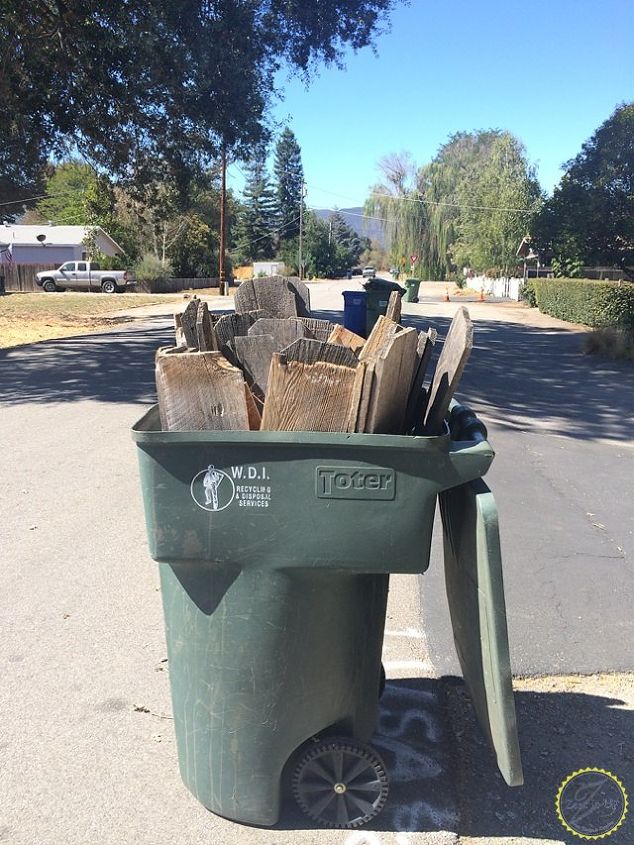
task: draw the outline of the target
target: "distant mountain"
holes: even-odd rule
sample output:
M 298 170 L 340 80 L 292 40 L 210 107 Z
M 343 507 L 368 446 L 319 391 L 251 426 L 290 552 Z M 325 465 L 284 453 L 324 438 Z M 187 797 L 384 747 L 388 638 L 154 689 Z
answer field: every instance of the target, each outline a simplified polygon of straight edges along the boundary
M 376 220 L 364 218 L 362 207 L 351 207 L 353 208 L 338 209 L 339 214 L 343 217 L 346 222 L 357 234 L 370 238 L 370 240 L 377 241 L 381 246 L 385 246 L 385 237 L 381 222 Z M 314 213 L 320 218 L 326 220 L 332 216 L 335 212 L 330 209 L 314 209 Z

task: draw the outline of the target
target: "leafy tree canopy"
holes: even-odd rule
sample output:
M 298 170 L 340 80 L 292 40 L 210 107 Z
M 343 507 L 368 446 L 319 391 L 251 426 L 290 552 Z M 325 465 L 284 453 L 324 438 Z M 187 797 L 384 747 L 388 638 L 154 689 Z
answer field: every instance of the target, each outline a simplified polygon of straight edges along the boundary
M 481 271 L 493 268 L 506 273 L 514 267 L 517 246 L 541 200 L 540 189 L 521 143 L 509 133 L 498 130 L 454 134 L 429 164 L 417 169 L 408 154 L 387 156 L 380 164 L 384 179 L 373 191 L 366 207 L 367 213 L 384 218 L 392 263 L 410 273 L 410 255 L 419 257 L 413 271 L 422 278 L 443 279 L 466 263 Z
M 579 154 L 565 165 L 566 172 L 536 221 L 535 234 L 538 245 L 553 255 L 553 264 L 560 268 L 562 275 L 579 274 L 582 266 L 614 266 L 634 268 L 634 102 L 617 107 L 614 112 L 583 145 Z
M 319 62 L 339 63 L 346 47 L 361 48 L 369 44 L 397 0 L 197 0 L 77 0 L 24 2 L 0 0 L 3 36 L 0 46 L 0 98 L 5 118 L 0 129 L 0 188 L 5 196 L 33 190 L 43 162 L 51 153 L 58 157 L 76 149 L 91 163 L 127 181 L 156 178 L 158 170 L 190 170 L 216 156 L 221 145 L 246 156 L 250 147 L 267 135 L 265 117 L 274 89 L 275 72 L 285 63 L 309 76 Z

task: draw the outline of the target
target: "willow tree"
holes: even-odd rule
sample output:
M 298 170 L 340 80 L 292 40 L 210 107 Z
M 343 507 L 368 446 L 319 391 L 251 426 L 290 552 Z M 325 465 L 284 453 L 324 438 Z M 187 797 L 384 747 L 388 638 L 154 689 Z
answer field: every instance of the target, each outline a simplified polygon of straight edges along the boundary
M 429 252 L 427 248 L 429 233 L 429 219 L 427 206 L 419 201 L 416 180 L 416 167 L 408 153 L 387 155 L 379 163 L 379 168 L 382 174 L 382 181 L 373 188 L 370 196 L 365 205 L 365 212 L 367 216 L 378 218 L 382 223 L 389 249 L 390 262 L 402 270 L 409 269 L 410 256 L 417 255 L 420 262 L 417 266 L 417 272 L 428 277 L 434 273 L 429 261 Z
M 501 272 L 508 272 L 513 264 L 517 247 L 541 201 L 540 190 L 521 143 L 508 132 L 489 130 L 454 134 L 440 149 L 431 162 L 416 170 L 407 155 L 390 156 L 382 160 L 379 166 L 384 176 L 383 182 L 374 188 L 366 207 L 367 213 L 382 217 L 392 259 L 401 265 L 414 253 L 419 257 L 415 273 L 422 278 L 443 279 L 466 264 L 480 271 L 496 268 Z

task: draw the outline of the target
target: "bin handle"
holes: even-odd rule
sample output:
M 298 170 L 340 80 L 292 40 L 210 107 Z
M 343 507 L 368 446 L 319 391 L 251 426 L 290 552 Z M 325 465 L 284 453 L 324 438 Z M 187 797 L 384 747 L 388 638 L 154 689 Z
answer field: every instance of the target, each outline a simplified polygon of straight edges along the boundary
M 470 408 L 453 402 L 449 409 L 448 422 L 450 433 L 449 456 L 458 477 L 453 479 L 451 484 L 442 485 L 444 489 L 482 477 L 490 467 L 495 454 L 487 439 L 487 428 Z

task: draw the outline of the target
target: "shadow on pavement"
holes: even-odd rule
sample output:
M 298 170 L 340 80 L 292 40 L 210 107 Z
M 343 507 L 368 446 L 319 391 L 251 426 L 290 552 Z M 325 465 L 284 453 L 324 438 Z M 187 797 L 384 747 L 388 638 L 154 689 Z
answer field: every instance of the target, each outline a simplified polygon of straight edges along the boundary
M 157 318 L 162 326 L 156 327 L 151 320 L 136 328 L 48 341 L 0 351 L 0 403 L 15 404 L 30 402 L 58 402 L 92 400 L 104 402 L 147 403 L 155 401 L 154 372 L 154 355 L 158 346 L 172 344 L 173 330 L 165 325 L 165 318 Z
M 594 766 L 614 773 L 630 792 L 634 787 L 634 753 L 631 742 L 634 726 L 634 712 L 621 708 L 622 700 L 577 692 L 515 692 L 515 696 L 525 780 L 524 787 L 509 788 L 499 774 L 492 751 L 480 729 L 462 679 L 448 676 L 438 679 L 412 679 L 389 681 L 383 698 L 379 729 L 370 741 L 384 759 L 390 780 L 390 793 L 384 811 L 359 832 L 358 845 L 380 845 L 379 830 L 400 833 L 450 831 L 486 845 L 496 836 L 512 842 L 545 840 L 570 843 L 580 841 L 562 827 L 555 810 L 555 798 L 563 779 L 580 769 Z M 315 828 L 290 800 L 286 801 L 282 819 L 276 829 L 302 830 Z M 630 845 L 634 838 L 634 820 L 628 814 L 622 827 L 608 838 L 615 845 Z
M 498 417 L 522 428 L 547 424 L 549 432 L 584 439 L 634 439 L 634 367 L 631 362 L 614 362 L 580 354 L 581 334 L 567 330 L 538 328 L 514 323 L 477 320 L 475 335 L 475 346 L 458 392 L 460 399 L 473 405 L 476 411 Z M 89 399 L 105 402 L 149 403 L 155 400 L 153 360 L 156 347 L 173 343 L 173 335 L 164 318 L 156 318 L 136 327 L 95 335 L 56 340 L 0 351 L 0 403 L 76 401 Z M 449 318 L 411 319 L 404 321 L 420 330 L 431 325 L 439 331 L 440 340 L 447 334 Z M 341 322 L 342 313 L 335 311 L 315 311 L 315 316 Z
M 541 328 L 508 322 L 477 320 L 475 324 L 474 347 L 458 391 L 459 400 L 471 405 L 479 413 L 497 417 L 502 424 L 507 421 L 522 429 L 543 428 L 546 423 L 549 432 L 579 439 L 634 439 L 634 364 L 626 361 L 612 361 L 582 354 L 582 333 L 556 328 Z M 404 323 L 420 330 L 432 326 L 439 331 L 439 341 L 445 337 L 450 322 L 448 318 L 418 319 L 407 318 Z M 433 371 L 436 355 L 428 372 Z
M 620 708 L 624 701 L 581 692 L 515 691 L 515 698 L 525 781 L 524 787 L 508 788 L 498 771 L 487 742 L 476 724 L 473 708 L 461 678 L 445 678 L 447 705 L 451 720 L 455 782 L 459 797 L 460 813 L 459 834 L 487 844 L 492 837 L 527 837 L 568 842 L 581 841 L 563 828 L 556 815 L 555 800 L 562 781 L 574 772 L 587 767 L 602 768 L 616 775 L 630 793 L 634 787 L 634 752 L 631 741 L 634 730 L 634 712 Z M 634 840 L 634 823 L 630 811 L 621 828 L 605 840 L 616 845 L 630 845 Z M 614 818 L 614 808 L 594 807 L 589 800 L 586 807 L 577 807 L 579 821 L 592 822 L 592 814 Z M 583 678 L 575 679 L 579 690 L 583 690 Z M 581 802 L 590 796 L 578 795 Z
M 390 791 L 385 809 L 374 820 L 363 827 L 363 831 L 385 831 L 406 832 L 415 831 L 456 830 L 457 818 L 449 753 L 450 746 L 447 735 L 447 718 L 440 680 L 425 678 L 389 680 L 382 697 L 379 727 L 369 743 L 378 751 L 385 763 L 390 783 Z M 315 825 L 294 805 L 293 799 L 289 797 L 285 802 L 281 821 L 275 828 L 293 830 L 314 829 Z M 368 839 L 359 839 L 359 845 L 372 845 L 376 841 L 369 832 Z

